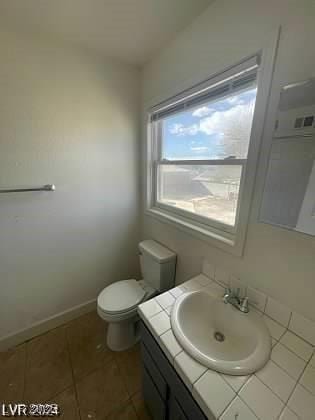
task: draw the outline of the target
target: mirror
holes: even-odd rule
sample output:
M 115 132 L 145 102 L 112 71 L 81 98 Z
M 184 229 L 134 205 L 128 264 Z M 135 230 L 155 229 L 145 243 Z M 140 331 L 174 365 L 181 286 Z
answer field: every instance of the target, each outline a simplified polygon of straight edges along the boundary
M 271 147 L 260 213 L 260 221 L 312 235 L 315 235 L 315 166 L 314 162 L 315 156 L 315 77 L 309 80 L 285 86 L 281 92 L 275 127 Z

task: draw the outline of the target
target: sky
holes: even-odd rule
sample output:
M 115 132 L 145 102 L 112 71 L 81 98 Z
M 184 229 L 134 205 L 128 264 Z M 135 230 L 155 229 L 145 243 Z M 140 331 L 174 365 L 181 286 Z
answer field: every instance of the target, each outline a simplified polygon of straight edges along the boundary
M 248 120 L 251 125 L 253 107 L 256 97 L 256 88 L 252 88 L 234 96 L 207 103 L 167 118 L 163 121 L 163 158 L 171 160 L 178 159 L 215 159 L 227 157 L 224 146 L 224 136 L 228 125 L 230 129 L 235 124 L 239 124 L 240 117 L 247 120 L 242 122 L 246 124 Z

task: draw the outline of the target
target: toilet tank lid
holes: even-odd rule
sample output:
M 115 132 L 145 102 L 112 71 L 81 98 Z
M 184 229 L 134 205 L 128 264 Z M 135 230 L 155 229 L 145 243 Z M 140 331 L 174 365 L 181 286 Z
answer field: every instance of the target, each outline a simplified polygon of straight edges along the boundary
M 176 259 L 176 255 L 175 253 L 164 246 L 153 240 L 143 240 L 139 245 L 140 252 L 146 253 L 148 254 L 161 264 L 164 263 L 171 261 Z

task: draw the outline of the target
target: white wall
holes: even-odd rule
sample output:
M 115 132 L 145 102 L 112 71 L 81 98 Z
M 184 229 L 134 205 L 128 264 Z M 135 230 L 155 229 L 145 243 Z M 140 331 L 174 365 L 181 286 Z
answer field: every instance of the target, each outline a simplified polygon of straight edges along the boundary
M 1 195 L 0 200 L 0 338 L 95 298 L 100 290 L 113 281 L 138 275 L 137 245 L 138 241 L 139 193 L 138 161 L 139 151 L 138 121 L 139 115 L 139 71 L 132 67 L 110 60 L 101 59 L 88 53 L 29 35 L 0 31 L 0 186 L 56 184 L 56 192 Z
M 314 22 L 315 12 L 315 3 L 311 0 L 219 0 L 212 5 L 143 69 L 143 108 L 167 97 L 237 62 L 267 44 L 275 35 L 277 28 L 281 24 L 282 30 L 266 124 L 254 198 L 244 255 L 240 258 L 223 252 L 169 225 L 161 223 L 149 216 L 144 217 L 143 237 L 151 237 L 164 243 L 178 253 L 177 284 L 200 272 L 202 258 L 206 257 L 227 270 L 239 276 L 246 282 L 287 304 L 297 311 L 315 320 L 315 307 L 314 303 L 315 287 L 315 239 L 302 234 L 258 223 L 258 210 L 266 164 L 267 151 L 272 131 L 281 86 L 289 82 L 304 79 L 314 74 L 315 62 L 314 48 L 315 28 Z

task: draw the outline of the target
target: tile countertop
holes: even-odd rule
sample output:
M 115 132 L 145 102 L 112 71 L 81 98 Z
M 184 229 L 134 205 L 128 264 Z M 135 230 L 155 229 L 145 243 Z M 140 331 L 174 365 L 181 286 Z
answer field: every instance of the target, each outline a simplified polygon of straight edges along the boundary
M 262 312 L 258 308 L 250 308 L 263 316 L 272 337 L 273 348 L 270 360 L 264 368 L 254 374 L 247 376 L 231 376 L 218 373 L 200 364 L 189 356 L 177 341 L 172 331 L 169 317 L 175 300 L 183 293 L 202 289 L 217 297 L 222 297 L 224 290 L 221 285 L 202 273 L 183 284 L 140 305 L 138 311 L 140 316 L 155 338 L 163 351 L 207 417 L 223 420 L 277 420 L 315 420 L 315 358 L 313 345 L 296 335 L 286 327 L 281 324 L 284 319 L 290 329 L 292 315 L 286 307 L 269 298 Z M 310 331 L 306 333 L 306 339 L 311 336 L 315 325 L 310 321 L 304 320 L 310 323 Z

